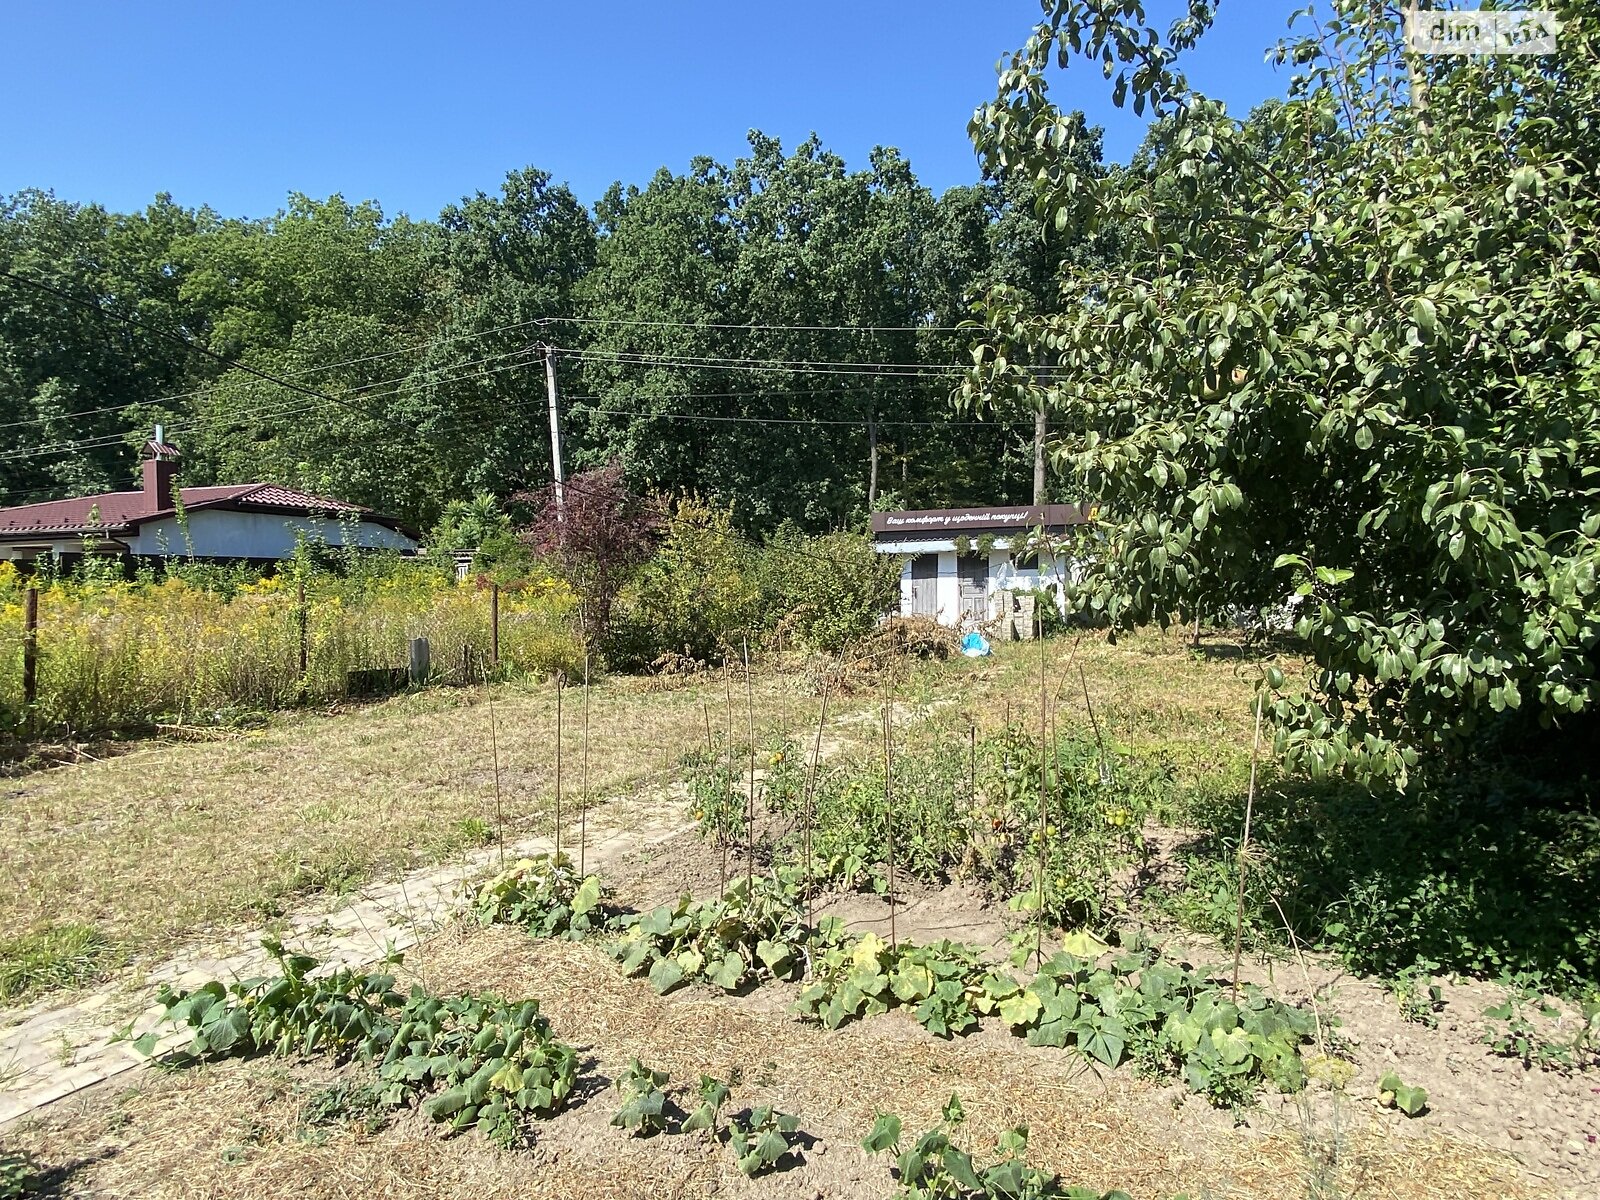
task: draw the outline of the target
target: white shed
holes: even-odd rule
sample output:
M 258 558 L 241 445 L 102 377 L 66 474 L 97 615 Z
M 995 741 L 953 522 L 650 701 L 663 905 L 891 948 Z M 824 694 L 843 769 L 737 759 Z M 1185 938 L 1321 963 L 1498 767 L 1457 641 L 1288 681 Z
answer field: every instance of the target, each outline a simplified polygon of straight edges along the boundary
M 908 511 L 873 514 L 872 521 L 875 550 L 902 559 L 900 615 L 931 617 L 947 627 L 968 629 L 983 626 L 1009 615 L 998 611 L 1002 593 L 1049 594 L 1060 612 L 1063 604 L 1061 585 L 1071 572 L 1071 563 L 1033 545 L 1035 532 L 1058 535 L 1089 520 L 1086 508 L 1075 504 Z

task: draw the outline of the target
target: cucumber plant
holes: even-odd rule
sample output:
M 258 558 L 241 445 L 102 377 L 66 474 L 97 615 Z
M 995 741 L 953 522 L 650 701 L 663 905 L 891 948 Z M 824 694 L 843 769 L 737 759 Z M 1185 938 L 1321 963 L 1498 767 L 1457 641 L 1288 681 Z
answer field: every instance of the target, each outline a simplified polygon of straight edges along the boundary
M 1389 1071 L 1380 1079 L 1378 1101 L 1382 1107 L 1397 1109 L 1412 1118 L 1419 1116 L 1427 1109 L 1427 1093 L 1425 1089 L 1405 1084 L 1395 1072 Z
M 622 1097 L 622 1105 L 610 1121 L 611 1125 L 631 1131 L 635 1136 L 647 1137 L 664 1131 L 666 1124 L 665 1112 L 666 1097 L 662 1087 L 668 1080 L 668 1073 L 645 1067 L 638 1058 L 634 1058 L 615 1084 Z
M 1300 1048 L 1315 1029 L 1312 1015 L 1269 999 L 1256 988 L 1243 989 L 1237 1002 L 1204 976 L 1143 950 L 1124 954 L 1104 968 L 1063 950 L 1047 960 L 1026 987 L 1011 978 L 995 988 L 1001 1019 L 1032 1045 L 1071 1047 L 1112 1068 L 1131 1055 L 1145 1071 L 1158 1075 L 1181 1074 L 1188 1086 L 1222 1107 L 1247 1101 L 1263 1078 L 1285 1091 L 1296 1091 L 1305 1083 Z
M 551 1116 L 562 1108 L 577 1082 L 577 1051 L 555 1038 L 535 999 L 510 1004 L 492 996 L 437 997 L 415 989 L 403 1010 L 380 1065 L 380 1079 L 385 1085 L 384 1099 L 395 1105 L 407 1103 L 439 1088 L 422 1106 L 426 1115 L 455 1131 L 474 1126 L 504 1146 L 522 1136 L 530 1119 Z
M 675 905 L 661 906 L 644 915 L 622 918 L 623 934 L 612 951 L 628 975 L 648 971 L 648 979 L 658 993 L 665 993 L 685 982 L 701 979 L 731 992 L 760 977 L 789 978 L 799 965 L 803 939 L 802 916 L 793 891 L 773 879 L 761 879 L 751 888 L 744 879 L 731 884 L 720 899 L 697 902 L 685 894 Z
M 792 1148 L 799 1126 L 799 1119 L 767 1105 L 754 1108 L 729 1120 L 729 1143 L 736 1156 L 739 1169 L 749 1178 L 770 1171 Z
M 184 1053 L 195 1060 L 272 1053 L 280 1055 L 326 1051 L 339 1060 L 353 1056 L 370 1060 L 394 1027 L 392 1014 L 407 1001 L 395 988 L 394 976 L 386 971 L 358 972 L 344 967 L 313 977 L 319 961 L 309 956 L 290 953 L 274 938 L 261 944 L 281 970 L 279 975 L 247 978 L 226 984 L 213 980 L 189 991 L 162 984 L 156 996 L 163 1022 L 192 1033 Z M 159 1037 L 152 1031 L 135 1040 L 135 1048 L 148 1056 Z M 390 955 L 379 966 L 390 967 L 401 961 L 398 955 Z
M 567 855 L 540 854 L 520 860 L 482 885 L 472 906 L 480 924 L 509 923 L 524 927 L 535 937 L 579 939 L 603 929 L 605 913 L 602 904 L 606 891 L 597 875 L 580 876 Z
M 702 1074 L 697 1092 L 699 1103 L 682 1123 L 681 1132 L 707 1131 L 714 1137 L 718 1136 L 718 1124 L 722 1107 L 729 1097 L 729 1086 L 722 1081 Z
M 919 946 L 906 942 L 893 949 L 873 932 L 847 939 L 839 922 L 832 918 L 823 920 L 812 958 L 812 981 L 803 988 L 794 1009 L 831 1029 L 855 1018 L 874 1015 L 900 1005 L 912 1011 L 917 1020 L 937 1036 L 947 1037 L 976 1028 L 979 1015 L 994 1011 L 995 1001 L 983 984 L 987 975 L 976 949 L 946 940 Z
M 577 1054 L 554 1036 L 535 999 L 510 1004 L 491 995 L 440 997 L 414 986 L 408 996 L 397 993 L 391 973 L 359 973 L 342 967 L 321 975 L 315 958 L 286 952 L 279 942 L 262 943 L 282 969 L 281 975 L 223 983 L 214 980 L 185 992 L 164 987 L 158 995 L 164 1023 L 192 1032 L 185 1054 L 198 1060 L 271 1053 L 282 1056 L 321 1052 L 374 1065 L 378 1075 L 377 1101 L 389 1108 L 421 1101 L 426 1115 L 457 1130 L 473 1125 L 504 1144 L 514 1140 L 530 1118 L 551 1115 L 562 1107 L 577 1081 Z M 134 1042 L 141 1053 L 152 1053 L 159 1035 L 151 1031 Z M 390 955 L 383 966 L 399 963 L 399 955 Z
M 998 1142 L 999 1159 L 980 1168 L 970 1153 L 956 1145 L 955 1134 L 965 1120 L 959 1097 L 953 1093 L 941 1110 L 941 1125 L 920 1135 L 905 1150 L 900 1146 L 903 1129 L 901 1118 L 892 1114 L 880 1114 L 862 1144 L 869 1154 L 894 1153 L 899 1200 L 964 1200 L 968 1197 L 981 1197 L 985 1200 L 1030 1200 L 1072 1195 L 1060 1187 L 1055 1176 L 1029 1166 L 1026 1160 L 1028 1133 L 1026 1125 L 1004 1131 Z

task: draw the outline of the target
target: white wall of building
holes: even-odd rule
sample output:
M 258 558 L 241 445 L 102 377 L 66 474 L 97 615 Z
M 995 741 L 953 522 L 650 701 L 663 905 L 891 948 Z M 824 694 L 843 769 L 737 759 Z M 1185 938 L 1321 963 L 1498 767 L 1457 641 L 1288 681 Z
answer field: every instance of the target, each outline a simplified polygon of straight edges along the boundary
M 879 544 L 878 551 L 897 554 L 901 562 L 900 585 L 900 614 L 909 616 L 915 611 L 911 561 L 920 555 L 937 556 L 936 598 L 938 623 L 955 629 L 962 624 L 958 562 L 959 555 L 950 540 Z M 1070 561 L 1045 554 L 1041 555 L 1038 564 L 1021 567 L 1013 566 L 1011 547 L 1002 539 L 987 552 L 987 621 L 997 617 L 999 591 L 1035 591 L 1054 586 L 1057 609 L 1064 612 L 1063 580 L 1070 575 Z
M 344 546 L 345 526 L 333 519 L 202 508 L 188 513 L 184 530 L 175 516 L 145 523 L 127 540 L 131 553 L 141 556 L 193 556 L 203 558 L 283 559 L 293 555 L 299 532 L 311 541 L 335 547 Z M 356 525 L 356 545 L 365 548 L 378 548 L 408 551 L 416 549 L 416 543 L 408 536 L 368 520 Z

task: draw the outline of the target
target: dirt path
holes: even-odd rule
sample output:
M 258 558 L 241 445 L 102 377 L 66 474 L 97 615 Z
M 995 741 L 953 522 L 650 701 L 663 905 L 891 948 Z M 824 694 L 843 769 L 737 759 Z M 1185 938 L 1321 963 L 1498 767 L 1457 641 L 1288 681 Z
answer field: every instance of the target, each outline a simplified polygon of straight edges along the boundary
M 193 986 L 213 978 L 248 977 L 271 965 L 260 944 L 267 931 L 253 928 L 165 963 L 141 975 L 121 978 L 65 1002 L 50 996 L 29 1007 L 0 1014 L 0 1127 L 40 1108 L 144 1064 L 148 1059 L 113 1036 L 131 1023 L 135 1034 L 153 1028 L 160 1010 L 152 1004 L 158 985 Z M 533 837 L 504 846 L 478 849 L 448 864 L 414 872 L 396 881 L 368 887 L 343 903 L 304 908 L 289 916 L 280 938 L 296 950 L 348 966 L 364 966 L 381 960 L 390 950 L 407 950 L 459 912 L 468 898 L 466 885 L 499 862 L 554 849 L 551 838 Z M 671 788 L 638 797 L 615 800 L 595 809 L 588 818 L 586 864 L 596 870 L 672 838 L 687 826 L 687 806 L 680 789 Z M 563 850 L 577 853 L 576 826 L 565 834 Z

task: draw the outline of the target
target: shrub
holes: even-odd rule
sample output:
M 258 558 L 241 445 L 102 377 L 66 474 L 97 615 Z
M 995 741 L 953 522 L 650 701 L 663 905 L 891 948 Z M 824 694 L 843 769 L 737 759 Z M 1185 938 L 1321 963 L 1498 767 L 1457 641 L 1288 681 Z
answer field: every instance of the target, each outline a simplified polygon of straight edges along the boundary
M 892 556 L 878 554 L 867 536 L 843 532 L 805 538 L 792 526 L 781 527 L 759 556 L 757 571 L 763 607 L 771 624 L 781 623 L 809 648 L 834 653 L 871 630 L 880 618 L 897 606 L 899 591 L 899 564 Z
M 665 653 L 680 654 L 705 662 L 722 655 L 753 630 L 759 613 L 760 593 L 750 573 L 751 549 L 731 525 L 731 510 L 720 509 L 694 498 L 680 500 L 665 526 L 662 543 L 622 598 L 635 631 L 632 646 L 636 653 L 645 648 L 651 660 Z

